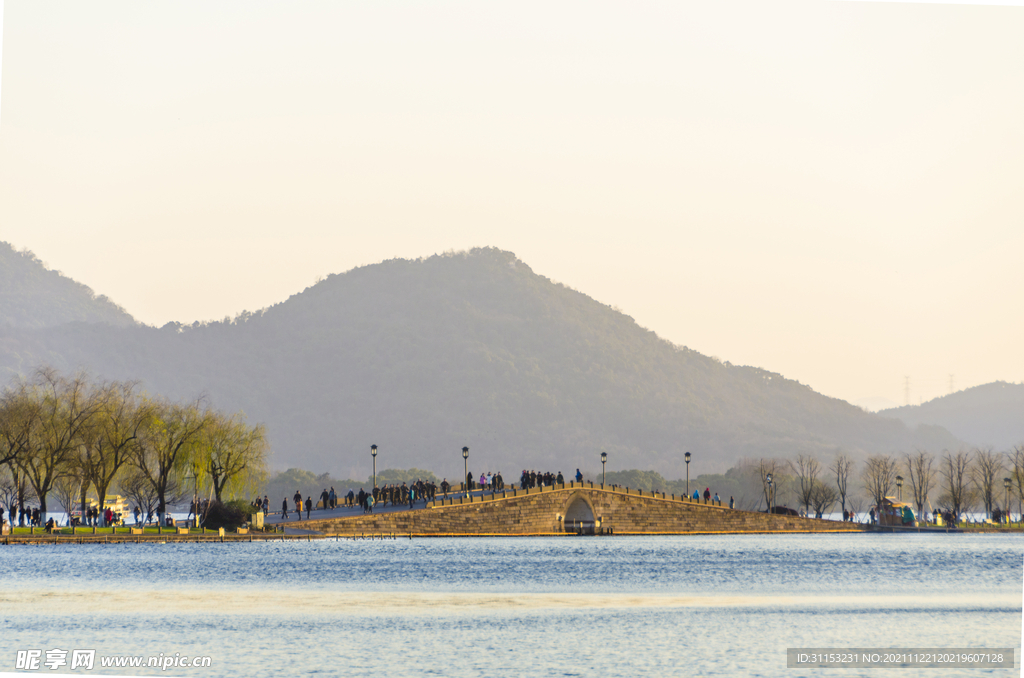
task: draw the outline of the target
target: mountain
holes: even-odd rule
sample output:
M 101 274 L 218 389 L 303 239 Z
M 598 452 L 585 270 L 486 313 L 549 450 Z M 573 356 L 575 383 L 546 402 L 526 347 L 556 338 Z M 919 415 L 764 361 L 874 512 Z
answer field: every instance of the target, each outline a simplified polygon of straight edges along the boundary
M 18 252 L 8 243 L 0 241 L 0 324 L 16 328 L 37 328 L 52 327 L 72 322 L 106 323 L 117 326 L 128 326 L 136 323 L 131 315 L 104 296 L 96 296 L 90 288 L 46 267 L 35 255 L 27 251 Z
M 277 305 L 224 322 L 161 327 L 74 324 L 54 328 L 0 331 L 0 370 L 23 373 L 43 361 L 65 371 L 81 367 L 106 378 L 140 378 L 149 391 L 183 398 L 205 392 L 219 409 L 240 409 L 268 426 L 277 468 L 300 467 L 356 478 L 368 476 L 370 443 L 379 445 L 378 469 L 420 467 L 450 478 L 462 475 L 461 447 L 470 447 L 470 470 L 500 470 L 514 478 L 521 469 L 598 471 L 600 450 L 609 452 L 609 469 L 653 468 L 672 478 L 684 473 L 683 452 L 693 452 L 692 474 L 723 471 L 739 459 L 814 453 L 829 459 L 839 448 L 856 456 L 921 448 L 938 450 L 961 443 L 935 425 L 911 429 L 763 369 L 730 365 L 664 340 L 620 312 L 536 273 L 511 253 L 489 248 L 416 260 L 390 260 L 332 276 Z
M 942 426 L 959 438 L 977 446 L 1005 450 L 1017 445 L 1024 445 L 1024 385 L 999 381 L 959 391 L 918 405 L 904 406 L 881 410 L 878 414 L 903 421 L 910 426 L 927 425 Z

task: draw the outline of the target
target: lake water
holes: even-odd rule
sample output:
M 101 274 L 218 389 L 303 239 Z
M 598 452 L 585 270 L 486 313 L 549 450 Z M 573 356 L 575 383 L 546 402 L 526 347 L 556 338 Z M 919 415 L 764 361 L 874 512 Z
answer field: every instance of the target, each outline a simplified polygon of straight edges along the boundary
M 17 649 L 95 649 L 98 655 L 209 655 L 211 667 L 120 671 L 141 675 L 218 676 L 346 675 L 549 676 L 722 675 L 798 676 L 801 670 L 786 668 L 786 647 L 1014 647 L 1020 659 L 1024 535 L 860 534 L 852 535 L 736 535 L 679 537 L 418 539 L 414 540 L 0 547 L 0 671 L 14 671 Z M 896 675 L 1019 675 L 1019 668 L 990 671 L 902 669 Z M 893 675 L 891 671 L 846 669 L 826 675 Z

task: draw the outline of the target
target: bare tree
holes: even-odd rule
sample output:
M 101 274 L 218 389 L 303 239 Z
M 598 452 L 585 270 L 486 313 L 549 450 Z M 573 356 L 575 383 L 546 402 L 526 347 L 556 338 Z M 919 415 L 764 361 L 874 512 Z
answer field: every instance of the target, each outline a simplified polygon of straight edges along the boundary
M 996 484 L 1003 470 L 1002 461 L 999 455 L 989 450 L 979 450 L 974 453 L 974 461 L 971 475 L 979 497 L 984 505 L 987 517 L 991 518 L 993 513 L 993 505 L 995 501 L 995 492 L 998 491 Z
M 814 510 L 816 518 L 822 518 L 824 514 L 830 512 L 838 498 L 838 493 L 837 489 L 828 484 L 819 481 L 815 485 L 811 493 L 811 505 Z
M 87 483 L 81 468 L 72 468 L 67 472 L 58 477 L 53 486 L 53 491 L 57 499 L 60 506 L 67 515 L 68 525 L 71 525 L 71 515 L 76 505 L 83 485 Z
M 13 528 L 16 519 L 20 521 L 20 517 L 25 511 L 29 493 L 29 489 L 25 474 L 19 466 L 12 462 L 7 464 L 7 468 L 13 489 L 13 496 L 10 500 L 8 507 L 10 522 Z
M 914 502 L 917 509 L 917 514 L 920 518 L 924 511 L 924 506 L 934 485 L 935 473 L 933 469 L 933 458 L 927 453 L 918 449 L 917 453 L 905 455 L 905 462 Z
M 818 482 L 817 477 L 820 471 L 820 464 L 816 458 L 806 455 L 799 455 L 795 464 L 789 464 L 798 480 L 797 493 L 798 503 L 804 507 L 805 511 L 809 512 L 813 499 L 815 487 Z
M 953 515 L 954 524 L 959 522 L 961 513 L 972 502 L 970 482 L 971 460 L 970 454 L 961 450 L 955 454 L 947 452 L 941 461 L 940 472 L 944 480 L 944 492 L 940 500 Z
M 839 453 L 836 457 L 830 469 L 836 478 L 836 486 L 843 511 L 845 512 L 846 508 L 848 493 L 848 483 L 853 467 L 853 463 L 847 455 Z
M 4 466 L 0 466 L 0 519 L 8 517 L 4 511 L 8 511 L 17 504 L 18 496 L 18 489 L 10 470 Z
M 1008 454 L 1008 459 L 1011 470 L 1010 474 L 1011 486 L 1018 501 L 1018 514 L 1021 513 L 1022 506 L 1024 506 L 1024 445 L 1014 446 L 1012 451 Z
M 118 481 L 121 492 L 129 499 L 133 506 L 139 508 L 145 521 L 149 522 L 155 513 L 159 502 L 159 498 L 152 484 L 142 471 L 134 467 L 128 467 Z
M 879 455 L 868 458 L 862 476 L 866 489 L 876 508 L 880 506 L 883 500 L 892 492 L 898 467 L 896 460 L 892 456 Z

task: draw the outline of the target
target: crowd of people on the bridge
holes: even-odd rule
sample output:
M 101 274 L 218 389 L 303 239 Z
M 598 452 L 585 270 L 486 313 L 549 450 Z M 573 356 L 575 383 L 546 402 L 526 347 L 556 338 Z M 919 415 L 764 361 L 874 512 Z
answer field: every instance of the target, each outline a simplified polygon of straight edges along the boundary
M 548 472 L 540 472 L 533 470 L 528 470 L 524 469 L 521 474 L 520 479 L 520 489 L 530 489 L 538 487 L 544 487 L 564 484 L 566 481 L 561 471 L 556 473 Z M 570 479 L 576 482 L 583 482 L 583 476 L 581 472 L 577 467 L 575 476 Z
M 373 488 L 369 492 L 362 488 L 357 492 L 351 489 L 344 495 L 339 495 L 333 487 L 322 491 L 315 507 L 311 495 L 304 498 L 298 489 L 292 498 L 296 520 L 302 520 L 303 510 L 308 520 L 314 508 L 332 511 L 340 507 L 353 508 L 357 506 L 365 513 L 372 513 L 375 506 L 381 508 L 403 506 L 413 509 L 419 502 L 424 506 L 436 497 L 438 486 L 434 481 L 418 479 L 411 483 L 393 483 Z M 288 520 L 290 503 L 287 498 L 282 501 L 281 515 L 283 520 Z M 260 503 L 254 502 L 254 506 L 265 511 L 269 508 L 267 498 Z M 442 491 L 447 492 L 447 480 L 442 483 Z

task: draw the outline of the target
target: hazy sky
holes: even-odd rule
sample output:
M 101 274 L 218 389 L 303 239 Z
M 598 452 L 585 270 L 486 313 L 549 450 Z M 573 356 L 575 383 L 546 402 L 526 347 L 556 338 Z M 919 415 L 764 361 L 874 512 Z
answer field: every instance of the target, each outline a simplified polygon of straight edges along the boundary
M 110 297 L 147 324 L 220 318 L 280 302 L 323 275 L 382 260 L 490 245 L 513 251 L 534 270 L 619 308 L 669 340 L 734 363 L 759 365 L 848 400 L 878 395 L 901 403 L 907 374 L 913 402 L 946 393 L 951 373 L 957 389 L 998 379 L 1024 381 L 1024 7 L 862 2 L 549 2 L 63 2 L 8 0 L 4 6 L 0 111 L 0 237 Z

